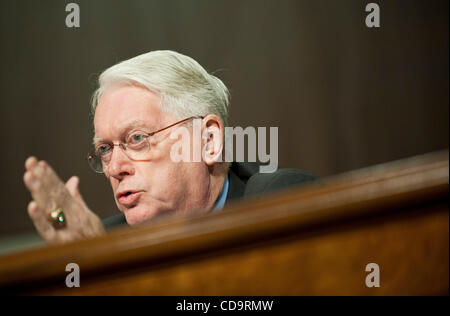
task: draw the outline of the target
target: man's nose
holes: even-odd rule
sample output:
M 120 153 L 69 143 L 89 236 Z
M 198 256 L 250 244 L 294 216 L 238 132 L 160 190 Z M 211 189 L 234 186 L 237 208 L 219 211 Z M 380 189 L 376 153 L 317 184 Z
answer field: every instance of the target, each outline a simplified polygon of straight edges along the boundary
M 129 175 L 134 175 L 134 168 L 131 160 L 125 153 L 123 149 L 119 146 L 114 146 L 113 151 L 111 155 L 111 159 L 108 165 L 107 171 L 109 176 L 111 176 L 119 180 L 121 180 L 124 176 Z

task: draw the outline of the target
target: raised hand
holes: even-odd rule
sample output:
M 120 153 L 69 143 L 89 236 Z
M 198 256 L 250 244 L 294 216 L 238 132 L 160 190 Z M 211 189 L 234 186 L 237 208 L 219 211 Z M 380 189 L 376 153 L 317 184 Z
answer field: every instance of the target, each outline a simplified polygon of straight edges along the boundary
M 51 167 L 44 161 L 39 161 L 34 157 L 29 157 L 25 163 L 26 171 L 24 175 L 24 182 L 34 199 L 28 205 L 28 212 L 37 230 L 44 240 L 49 244 L 59 244 L 68 242 L 103 235 L 105 231 L 100 218 L 89 209 L 80 194 L 78 189 L 79 179 L 75 177 L 70 178 L 65 185 Z M 55 227 L 49 219 L 51 213 L 59 208 L 63 211 L 65 219 L 65 226 L 61 227 Z

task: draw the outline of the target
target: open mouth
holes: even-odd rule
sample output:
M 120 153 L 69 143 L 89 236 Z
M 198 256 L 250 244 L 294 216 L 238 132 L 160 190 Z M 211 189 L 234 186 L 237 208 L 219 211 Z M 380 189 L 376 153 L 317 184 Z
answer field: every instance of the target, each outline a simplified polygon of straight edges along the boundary
M 125 197 L 130 195 L 133 193 L 130 191 L 119 195 L 119 198 L 124 197 L 125 195 Z
M 139 199 L 142 192 L 143 191 L 123 191 L 118 194 L 117 197 L 118 202 L 124 206 L 127 207 L 135 206 L 138 202 Z
M 128 191 L 122 191 L 116 194 L 117 199 L 119 199 L 123 197 L 126 197 L 138 192 L 139 191 L 130 190 Z

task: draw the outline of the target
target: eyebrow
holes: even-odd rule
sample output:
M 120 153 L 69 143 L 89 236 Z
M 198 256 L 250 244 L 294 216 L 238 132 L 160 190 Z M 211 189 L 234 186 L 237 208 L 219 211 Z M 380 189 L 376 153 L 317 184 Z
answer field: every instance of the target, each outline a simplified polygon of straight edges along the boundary
M 127 125 L 119 130 L 119 135 L 123 136 L 122 135 L 126 132 L 132 129 L 139 127 L 143 127 L 148 128 L 149 123 L 146 121 L 138 119 L 137 119 L 125 124 Z M 102 138 L 98 137 L 94 135 L 93 140 L 93 145 L 94 145 L 101 142 L 105 142 L 106 141 Z

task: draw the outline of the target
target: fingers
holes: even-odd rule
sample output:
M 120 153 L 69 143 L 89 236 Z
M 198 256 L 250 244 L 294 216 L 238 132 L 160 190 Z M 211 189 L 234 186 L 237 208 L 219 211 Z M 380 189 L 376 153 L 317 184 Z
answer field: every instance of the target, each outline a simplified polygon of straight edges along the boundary
M 46 217 L 46 214 L 39 208 L 37 203 L 33 199 L 28 205 L 27 210 L 30 217 L 36 229 L 43 239 L 47 241 L 52 238 L 51 236 L 52 232 L 52 228 Z M 38 160 L 32 156 L 27 159 L 25 163 L 25 167 L 26 171 L 23 178 L 25 184 L 28 189 L 31 193 L 39 188 L 39 181 L 37 181 L 35 173 L 35 168 L 38 164 Z
M 23 180 L 27 188 L 31 191 L 35 189 L 36 189 L 35 186 L 36 184 L 34 175 L 32 171 L 38 163 L 37 158 L 32 156 L 27 159 L 25 163 L 25 167 L 26 171 L 24 175 Z
M 32 172 L 30 171 L 26 171 L 24 175 L 23 180 L 26 186 L 30 191 L 35 188 L 32 187 L 34 178 Z
M 32 156 L 28 158 L 25 163 L 25 167 L 27 171 L 29 171 L 33 169 L 36 165 L 38 162 L 37 158 L 33 156 Z
M 26 171 L 23 179 L 26 186 L 31 192 L 35 190 L 39 189 L 40 182 L 39 179 L 44 173 L 49 166 L 48 165 L 45 161 L 39 161 L 34 157 L 30 157 L 26 160 L 25 165 Z
M 30 217 L 33 222 L 34 225 L 39 233 L 43 239 L 47 241 L 51 239 L 52 239 L 53 228 L 46 218 L 46 214 L 40 210 L 36 202 L 35 201 L 31 201 L 28 205 L 27 210 Z
M 47 162 L 42 160 L 38 162 L 35 157 L 31 157 L 26 160 L 25 166 L 27 170 L 24 175 L 24 182 L 31 194 L 34 200 L 37 202 L 41 209 L 52 209 L 55 207 L 56 197 L 62 195 L 69 195 L 69 191 L 65 188 L 63 183 L 58 176 Z
M 34 218 L 38 216 L 39 209 L 35 201 L 31 201 L 28 205 L 27 209 L 28 213 L 31 218 Z

